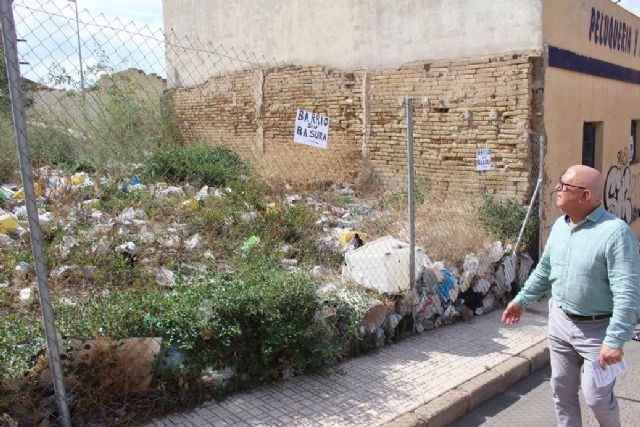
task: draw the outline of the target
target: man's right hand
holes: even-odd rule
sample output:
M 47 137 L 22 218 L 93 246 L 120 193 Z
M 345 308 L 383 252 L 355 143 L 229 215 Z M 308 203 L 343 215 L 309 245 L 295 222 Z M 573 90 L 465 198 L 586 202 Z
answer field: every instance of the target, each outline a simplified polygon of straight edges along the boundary
M 520 320 L 524 312 L 524 308 L 521 307 L 514 302 L 510 302 L 503 313 L 502 318 L 502 322 L 506 324 L 511 325 L 517 324 Z

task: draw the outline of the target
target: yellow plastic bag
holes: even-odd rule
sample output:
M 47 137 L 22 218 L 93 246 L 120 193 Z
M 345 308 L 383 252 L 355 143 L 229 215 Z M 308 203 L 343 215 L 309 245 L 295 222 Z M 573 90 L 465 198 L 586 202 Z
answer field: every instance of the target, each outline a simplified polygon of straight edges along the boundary
M 2 213 L 4 214 L 0 214 L 0 233 L 4 234 L 15 231 L 19 226 L 19 224 L 15 216 L 7 213 Z
M 75 174 L 77 175 L 72 176 L 70 180 L 70 183 L 73 185 L 80 185 L 84 183 L 85 182 L 85 178 L 84 176 L 80 174 Z
M 355 236 L 357 234 L 362 241 L 366 243 L 368 239 L 367 235 L 366 234 L 355 231 L 347 231 L 343 232 L 340 238 L 340 243 L 344 245 L 348 244 Z
M 13 196 L 17 199 L 23 200 L 25 197 L 24 188 L 22 188 Z M 40 197 L 42 195 L 42 191 L 40 185 L 37 183 L 35 183 L 34 186 L 36 197 Z

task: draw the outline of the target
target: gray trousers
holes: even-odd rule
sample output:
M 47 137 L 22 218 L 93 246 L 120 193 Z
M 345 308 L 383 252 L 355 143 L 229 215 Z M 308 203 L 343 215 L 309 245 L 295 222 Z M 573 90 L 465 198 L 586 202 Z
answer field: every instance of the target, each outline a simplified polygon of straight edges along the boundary
M 601 427 L 620 427 L 619 409 L 617 400 L 613 393 L 614 383 L 598 389 L 595 384 L 591 362 L 598 359 L 606 330 L 609 324 L 609 319 L 590 321 L 572 321 L 562 311 L 551 297 L 549 304 L 549 341 L 551 372 L 551 385 L 556 411 L 558 425 L 564 427 L 582 427 L 582 420 L 578 392 L 580 385 L 587 404 L 593 411 Z M 582 367 L 582 383 L 580 379 L 580 373 Z

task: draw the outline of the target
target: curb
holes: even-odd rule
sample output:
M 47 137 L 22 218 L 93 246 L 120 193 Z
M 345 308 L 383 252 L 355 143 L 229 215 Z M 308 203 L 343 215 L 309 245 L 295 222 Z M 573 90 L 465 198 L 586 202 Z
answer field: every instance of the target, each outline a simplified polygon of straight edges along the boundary
M 455 388 L 422 405 L 416 409 L 382 425 L 384 427 L 445 427 L 473 408 L 494 396 L 502 392 L 540 368 L 549 364 L 549 354 L 548 345 L 545 339 L 493 368 L 475 377 Z

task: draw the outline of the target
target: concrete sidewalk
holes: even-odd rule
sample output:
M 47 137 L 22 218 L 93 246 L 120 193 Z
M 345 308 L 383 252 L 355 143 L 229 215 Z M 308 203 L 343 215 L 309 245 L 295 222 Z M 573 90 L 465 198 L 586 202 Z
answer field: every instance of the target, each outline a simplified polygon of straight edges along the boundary
M 547 304 L 542 302 L 529 309 L 520 324 L 508 327 L 500 322 L 501 309 L 477 318 L 472 323 L 459 323 L 411 337 L 382 349 L 377 353 L 353 359 L 340 365 L 341 373 L 324 376 L 317 375 L 296 377 L 278 384 L 260 387 L 248 392 L 234 395 L 221 402 L 208 402 L 187 413 L 176 414 L 151 422 L 152 426 L 383 426 L 445 426 L 461 415 L 548 363 L 548 352 L 546 342 Z

